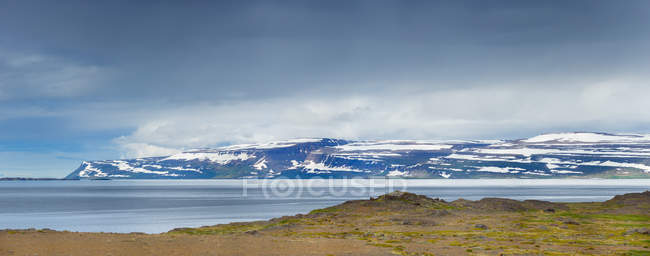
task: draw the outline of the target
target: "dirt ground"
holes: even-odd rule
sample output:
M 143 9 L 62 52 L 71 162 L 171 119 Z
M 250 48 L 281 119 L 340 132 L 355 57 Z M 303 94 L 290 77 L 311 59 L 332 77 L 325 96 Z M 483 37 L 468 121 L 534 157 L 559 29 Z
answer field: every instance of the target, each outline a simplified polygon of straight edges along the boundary
M 650 255 L 650 192 L 622 195 L 603 203 L 571 203 L 561 204 L 539 201 L 519 201 L 504 199 L 484 199 L 477 201 L 460 200 L 449 202 L 401 192 L 393 193 L 369 200 L 350 201 L 333 207 L 315 210 L 308 214 L 278 218 L 267 221 L 235 223 L 197 228 L 176 229 L 167 233 L 152 235 L 131 233 L 125 234 L 63 232 L 47 230 L 0 230 L 0 255 L 290 255 Z

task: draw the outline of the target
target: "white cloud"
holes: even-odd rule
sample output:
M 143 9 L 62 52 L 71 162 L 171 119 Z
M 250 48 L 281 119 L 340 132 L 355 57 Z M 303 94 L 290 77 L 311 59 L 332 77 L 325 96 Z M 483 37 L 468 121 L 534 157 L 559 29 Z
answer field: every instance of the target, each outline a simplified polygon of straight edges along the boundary
M 176 154 L 181 152 L 181 150 L 170 148 L 162 147 L 144 143 L 126 143 L 118 138 L 115 142 L 119 145 L 123 153 L 122 158 L 139 158 L 157 156 L 164 156 Z
M 496 85 L 484 84 L 474 87 L 455 89 L 449 86 L 418 84 L 397 84 L 389 88 L 405 88 L 390 92 L 383 86 L 374 91 L 342 93 L 288 92 L 285 97 L 261 98 L 216 103 L 200 102 L 173 102 L 166 98 L 156 102 L 146 97 L 141 100 L 114 98 L 104 101 L 84 101 L 84 96 L 90 94 L 107 76 L 107 69 L 40 55 L 19 55 L 0 52 L 0 66 L 6 67 L 0 73 L 0 99 L 61 97 L 78 100 L 75 104 L 57 106 L 54 110 L 44 106 L 6 106 L 0 109 L 0 120 L 24 117 L 50 117 L 65 118 L 74 123 L 74 129 L 89 132 L 100 132 L 104 130 L 134 130 L 113 140 L 123 157 L 142 157 L 173 154 L 183 149 L 237 143 L 245 143 L 304 137 L 328 137 L 354 139 L 398 139 L 495 138 L 535 135 L 540 132 L 576 130 L 619 132 L 634 132 L 650 123 L 650 99 L 650 86 L 646 79 L 633 77 L 617 78 L 594 82 L 568 82 L 564 87 L 561 80 L 550 88 L 542 84 L 514 84 Z
M 153 144 L 171 148 L 200 147 L 229 143 L 243 143 L 302 137 L 322 137 L 379 139 L 384 138 L 432 139 L 441 138 L 492 138 L 510 134 L 535 135 L 536 131 L 550 131 L 554 129 L 567 129 L 605 131 L 635 126 L 640 122 L 650 122 L 650 114 L 644 109 L 650 109 L 650 102 L 644 98 L 650 94 L 650 87 L 639 86 L 635 82 L 626 80 L 614 80 L 603 83 L 569 88 L 562 91 L 548 90 L 538 87 L 486 87 L 421 93 L 417 95 L 385 94 L 371 94 L 362 96 L 346 95 L 338 97 L 290 97 L 279 99 L 235 102 L 221 105 L 197 104 L 171 109 L 162 110 L 143 118 L 134 132 L 119 139 L 122 143 Z M 598 126 L 593 126 L 594 121 L 598 122 Z

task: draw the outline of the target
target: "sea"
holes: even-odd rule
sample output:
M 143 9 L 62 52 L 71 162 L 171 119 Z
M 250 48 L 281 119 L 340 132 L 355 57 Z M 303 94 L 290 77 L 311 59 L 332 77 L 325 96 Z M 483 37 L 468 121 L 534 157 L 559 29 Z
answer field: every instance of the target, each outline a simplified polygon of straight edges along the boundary
M 283 216 L 308 213 L 312 210 L 336 205 L 348 200 L 366 199 L 397 190 L 406 191 L 451 201 L 461 198 L 475 200 L 487 197 L 509 198 L 519 200 L 533 199 L 560 202 L 581 202 L 604 201 L 620 194 L 650 190 L 650 179 L 626 179 L 622 180 L 594 179 L 476 179 L 469 180 L 381 179 L 317 179 L 303 180 L 259 179 L 201 180 L 64 180 L 42 181 L 0 181 L 0 229 L 11 229 L 46 228 L 63 231 L 127 233 L 131 232 L 158 233 L 181 227 L 196 227 L 234 222 L 265 220 Z

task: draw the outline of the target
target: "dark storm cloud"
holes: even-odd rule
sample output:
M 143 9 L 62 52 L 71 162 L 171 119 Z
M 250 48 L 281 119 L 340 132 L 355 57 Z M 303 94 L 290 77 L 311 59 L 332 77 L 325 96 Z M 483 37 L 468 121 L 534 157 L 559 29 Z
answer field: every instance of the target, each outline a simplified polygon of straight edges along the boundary
M 650 64 L 650 1 L 209 1 L 0 1 L 0 125 L 5 133 L 0 136 L 0 158 L 9 163 L 28 147 L 50 160 L 149 155 L 173 152 L 180 148 L 293 137 L 398 138 L 483 138 L 528 136 L 542 131 L 579 130 L 649 132 L 650 115 L 646 113 Z M 9 167 L 26 171 L 23 163 L 13 162 Z M 0 166 L 5 176 L 12 172 Z
M 115 69 L 116 74 L 110 84 L 94 89 L 93 97 L 147 97 L 201 100 L 246 97 L 266 97 L 306 91 L 363 93 L 370 88 L 393 89 L 395 83 L 405 82 L 418 89 L 430 89 L 476 85 L 478 78 L 494 84 L 513 78 L 524 79 L 531 74 L 545 74 L 547 79 L 579 72 L 598 76 L 604 68 L 629 68 L 638 63 L 629 63 L 630 58 L 646 46 L 648 33 L 640 33 L 647 24 L 647 2 L 641 1 L 617 5 L 613 2 L 583 1 L 492 1 L 488 2 L 428 1 L 280 1 L 223 2 L 209 1 L 186 2 L 158 1 L 122 2 L 113 1 L 101 2 L 73 1 L 47 2 L 17 1 L 4 4 L 0 28 L 7 36 L 2 42 L 15 50 L 36 51 L 56 56 L 65 56 L 76 63 Z

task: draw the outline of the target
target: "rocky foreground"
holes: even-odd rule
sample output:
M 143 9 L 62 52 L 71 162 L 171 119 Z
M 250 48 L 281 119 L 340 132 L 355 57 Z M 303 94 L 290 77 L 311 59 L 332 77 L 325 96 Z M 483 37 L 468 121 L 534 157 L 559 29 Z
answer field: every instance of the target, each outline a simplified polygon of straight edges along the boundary
M 617 196 L 605 202 L 575 203 L 555 203 L 532 200 L 522 201 L 494 198 L 486 198 L 478 201 L 458 200 L 450 202 L 404 192 L 395 192 L 367 200 L 349 201 L 336 206 L 312 211 L 308 214 L 277 218 L 266 221 L 236 223 L 196 228 L 175 229 L 167 233 L 152 235 L 135 233 L 125 234 L 63 232 L 47 230 L 0 230 L 0 255 L 650 255 L 650 191 Z

